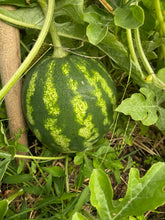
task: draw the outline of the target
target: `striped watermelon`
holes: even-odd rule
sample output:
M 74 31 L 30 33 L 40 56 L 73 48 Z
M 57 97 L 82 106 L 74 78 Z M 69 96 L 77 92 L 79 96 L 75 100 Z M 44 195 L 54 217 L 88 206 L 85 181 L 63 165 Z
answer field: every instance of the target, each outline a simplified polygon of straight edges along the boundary
M 62 152 L 68 153 L 81 151 L 95 143 L 107 133 L 113 121 L 114 114 L 113 110 L 116 102 L 116 92 L 114 83 L 101 63 L 93 59 L 88 59 L 73 55 L 62 58 L 56 58 L 49 57 L 45 59 L 31 69 L 25 78 L 22 95 L 23 111 L 28 125 L 35 135 L 43 144 L 52 149 Z

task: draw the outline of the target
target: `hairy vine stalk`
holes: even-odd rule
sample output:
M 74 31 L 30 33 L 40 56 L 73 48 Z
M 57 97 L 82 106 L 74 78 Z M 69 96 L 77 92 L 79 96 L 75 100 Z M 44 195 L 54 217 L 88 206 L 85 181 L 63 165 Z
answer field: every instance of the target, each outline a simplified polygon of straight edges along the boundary
M 54 51 L 52 56 L 56 58 L 61 58 L 66 56 L 67 54 L 67 53 L 63 48 L 59 37 L 56 29 L 55 22 L 52 20 L 50 27 L 50 32 L 54 48 Z M 38 0 L 39 3 L 45 15 L 47 7 L 47 3 L 46 0 Z
M 49 0 L 48 2 L 48 6 L 46 15 L 44 24 L 37 40 L 32 49 L 22 64 L 10 79 L 1 90 L 0 93 L 0 100 L 1 102 L 9 91 L 21 77 L 25 72 L 37 54 L 43 43 L 45 38 L 46 37 L 50 27 L 50 25 L 52 21 L 54 10 L 54 0 Z

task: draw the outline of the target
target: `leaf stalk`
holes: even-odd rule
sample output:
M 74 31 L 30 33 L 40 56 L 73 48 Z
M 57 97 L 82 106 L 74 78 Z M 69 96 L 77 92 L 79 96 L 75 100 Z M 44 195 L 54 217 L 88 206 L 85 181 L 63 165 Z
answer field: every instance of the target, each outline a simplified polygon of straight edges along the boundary
M 15 154 L 14 157 L 15 158 L 32 159 L 35 160 L 56 160 L 65 159 L 66 157 L 66 156 L 52 157 L 47 157 L 33 156 L 25 155 Z
M 160 0 L 154 0 L 154 4 L 157 17 L 157 18 L 159 22 L 160 29 L 159 32 L 161 37 L 165 37 L 165 24 L 163 15 L 161 9 Z M 165 45 L 162 45 L 162 50 L 164 62 L 165 64 Z

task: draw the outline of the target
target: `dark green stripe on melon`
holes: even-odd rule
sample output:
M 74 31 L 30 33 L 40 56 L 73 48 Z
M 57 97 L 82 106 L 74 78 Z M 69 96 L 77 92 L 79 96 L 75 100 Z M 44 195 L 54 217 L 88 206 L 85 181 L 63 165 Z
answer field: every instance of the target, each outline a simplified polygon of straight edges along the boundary
M 81 151 L 95 143 L 107 133 L 113 121 L 113 111 L 116 101 L 116 91 L 112 80 L 106 70 L 101 63 L 92 59 L 88 59 L 73 55 L 71 55 L 64 58 L 57 59 L 51 58 L 47 58 L 31 69 L 27 75 L 23 87 L 23 93 L 22 100 L 25 117 L 30 128 L 41 142 L 51 148 L 63 152 L 72 152 Z

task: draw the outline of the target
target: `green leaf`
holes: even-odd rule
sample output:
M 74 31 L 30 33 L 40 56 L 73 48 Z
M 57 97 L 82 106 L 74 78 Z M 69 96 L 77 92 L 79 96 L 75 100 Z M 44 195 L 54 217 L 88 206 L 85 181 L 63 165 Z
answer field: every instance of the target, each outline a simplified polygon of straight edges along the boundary
M 29 6 L 26 0 L 20 0 L 22 1 L 18 0 L 13 0 L 15 1 L 11 0 L 0 0 L 0 4 L 2 4 L 13 5 L 21 7 L 25 7 Z M 31 3 L 35 1 L 36 0 L 30 0 Z
M 58 197 L 61 197 L 64 192 L 65 177 L 56 177 L 52 178 L 54 179 L 53 183 L 54 181 L 54 186 L 55 192 Z
M 81 214 L 77 212 L 72 216 L 72 220 L 86 220 L 88 219 Z
M 0 182 L 1 182 L 4 175 L 6 171 L 6 169 L 7 169 L 10 162 L 10 158 L 7 158 L 2 161 L 0 161 Z
M 89 199 L 89 186 L 86 186 L 81 193 L 80 195 L 79 193 L 78 199 L 74 208 L 70 214 L 71 218 L 74 214 L 74 213 L 78 212 L 82 209 L 83 205 L 87 202 L 89 202 L 90 197 Z
M 19 27 L 29 28 L 40 29 L 42 28 L 44 21 L 44 17 L 42 11 L 40 7 L 25 8 L 21 8 L 16 10 L 11 11 L 4 8 L 0 7 L 0 14 L 4 15 L 12 19 L 14 19 L 13 22 L 13 23 Z M 2 18 L 1 15 L 0 18 Z M 9 21 L 10 23 L 10 20 Z M 11 22 L 12 24 L 12 21 Z
M 52 166 L 54 167 L 45 167 L 42 169 L 53 176 L 51 177 L 64 177 L 65 176 L 65 172 L 64 171 L 61 167 L 57 166 Z
M 159 117 L 156 123 L 156 125 L 159 129 L 163 131 L 164 129 L 165 131 L 165 108 L 159 108 Z
M 150 0 L 142 0 L 143 3 L 145 7 L 150 8 L 148 9 L 153 9 L 154 7 L 154 5 L 152 1 Z
M 89 42 L 95 45 L 99 44 L 104 38 L 106 35 L 108 31 L 108 26 L 100 25 L 96 23 L 97 24 L 92 23 L 88 25 L 87 28 L 87 32 L 86 32 Z
M 145 88 L 141 88 L 140 91 L 142 93 L 137 93 L 133 94 L 130 98 L 125 99 L 117 108 L 116 111 L 124 113 L 126 115 L 131 115 L 132 119 L 137 120 L 138 122 L 138 120 L 142 121 L 143 124 L 148 126 L 156 123 L 158 119 L 157 110 L 158 112 L 158 105 L 156 100 L 155 99 L 155 93 L 150 89 Z
M 74 158 L 74 163 L 75 165 L 79 165 L 83 163 L 84 157 L 84 152 L 77 152 L 75 157 Z
M 90 23 L 97 24 L 95 23 L 102 25 L 100 24 L 104 25 L 108 25 L 112 19 L 112 15 L 111 17 L 110 13 L 105 13 L 107 12 L 103 10 L 95 5 L 91 5 L 86 9 L 85 9 L 83 17 L 83 20 L 88 23 Z
M 165 68 L 163 68 L 159 70 L 157 74 L 157 76 L 164 84 L 165 82 Z
M 0 202 L 0 220 L 3 220 L 3 218 L 6 214 L 8 209 L 8 204 L 7 200 L 3 200 L 1 201 Z
M 142 93 L 137 93 L 133 94 L 130 98 L 126 99 L 117 107 L 116 111 L 122 112 L 126 115 L 131 115 L 132 119 L 136 120 L 140 120 L 143 124 L 148 126 L 154 124 L 161 130 L 165 130 L 165 110 L 164 106 L 165 98 L 165 91 L 158 88 L 141 88 L 140 91 Z
M 84 15 L 84 21 L 88 22 L 89 24 L 87 27 L 86 32 L 89 42 L 95 45 L 96 45 L 102 41 L 106 35 L 108 31 L 108 27 L 110 22 L 112 19 L 112 18 L 110 15 L 110 14 L 105 13 L 105 11 L 101 9 L 96 6 L 90 6 L 85 10 Z
M 29 148 L 26 146 L 20 143 L 15 143 L 16 151 L 23 152 L 29 152 Z
M 83 169 L 84 171 L 84 175 L 89 178 L 93 170 L 93 166 L 91 158 L 90 160 L 85 154 L 84 157 L 84 162 L 85 160 Z
M 42 188 L 39 186 L 37 186 L 33 185 L 32 187 L 28 186 L 24 186 L 23 189 L 24 192 L 26 193 L 40 195 L 42 191 Z
M 56 23 L 56 25 L 57 31 L 59 35 L 60 36 L 61 36 L 73 39 L 83 40 L 84 37 L 86 32 L 86 26 L 85 26 L 81 24 L 70 22 L 66 22 L 64 23 L 60 23 L 62 24 Z
M 44 187 L 44 193 L 48 195 L 50 194 L 52 183 L 52 175 L 49 175 L 49 176 L 46 183 Z
M 137 28 L 143 25 L 144 21 L 144 13 L 143 9 L 139 6 L 135 5 L 130 5 L 128 8 L 128 6 L 121 8 L 117 8 L 114 12 L 115 16 L 114 19 L 115 25 L 119 26 L 126 29 L 132 29 Z
M 29 174 L 23 174 L 21 175 L 16 175 L 8 176 L 3 179 L 3 182 L 9 184 L 16 184 L 20 183 L 27 182 L 33 179 L 33 178 L 34 177 Z
M 66 0 L 60 1 L 62 0 L 56 0 L 55 16 L 57 17 L 58 16 L 63 16 L 65 15 L 70 17 L 75 21 L 78 23 L 84 23 L 83 20 L 83 14 L 84 0 Z
M 113 192 L 111 184 L 109 178 L 105 173 L 105 172 L 100 169 L 94 169 L 91 175 L 89 185 L 91 193 L 91 199 L 90 199 L 93 206 L 96 207 L 97 210 L 101 219 L 104 220 L 111 220 L 112 218 L 111 214 L 112 215 L 111 211 L 113 207 L 112 200 L 113 196 Z
M 144 177 L 140 178 L 138 169 L 134 168 L 131 168 L 129 176 L 128 188 L 127 189 L 126 195 L 122 201 L 121 200 L 120 205 L 113 210 L 114 215 L 113 220 L 118 220 L 124 218 L 122 217 L 131 216 L 139 216 L 143 215 L 146 211 L 151 210 L 153 210 L 162 205 L 165 203 L 165 163 L 163 162 L 158 162 L 151 167 L 145 175 Z
M 141 78 L 141 73 L 137 66 L 131 61 L 127 51 L 124 46 L 121 42 L 117 40 L 116 36 L 108 32 L 107 36 L 106 36 L 102 42 L 97 45 L 98 48 L 102 51 L 112 60 L 118 65 L 119 65 L 121 69 L 125 70 L 127 73 L 127 75 L 130 71 L 130 65 L 131 67 L 131 76 L 134 81 L 135 82 L 141 87 L 146 86 L 146 81 Z
M 84 165 L 83 163 L 80 167 L 78 175 L 76 179 L 76 183 L 77 189 L 78 189 L 82 186 L 85 179 Z

